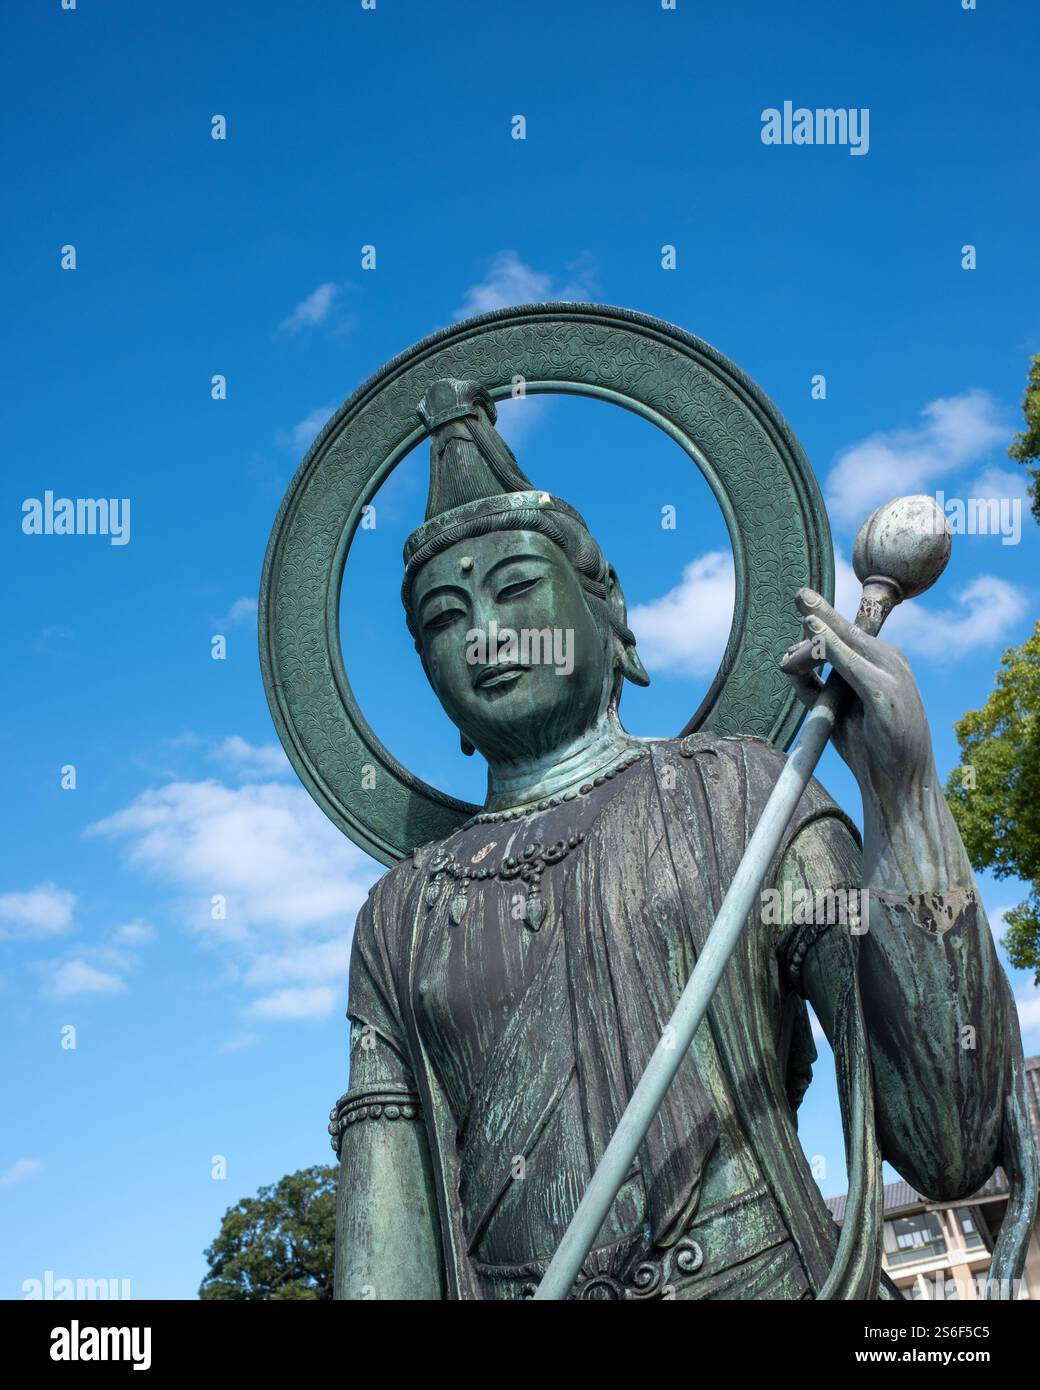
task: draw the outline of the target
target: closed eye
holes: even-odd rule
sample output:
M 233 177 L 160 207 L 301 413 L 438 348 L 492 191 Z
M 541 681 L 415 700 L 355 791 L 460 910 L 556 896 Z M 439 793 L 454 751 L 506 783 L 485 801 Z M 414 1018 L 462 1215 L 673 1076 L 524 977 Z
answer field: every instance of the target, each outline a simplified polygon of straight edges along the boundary
M 423 624 L 425 630 L 433 631 L 445 628 L 462 615 L 460 610 L 445 609 L 434 615 Z
M 542 582 L 542 576 L 535 576 L 505 585 L 499 592 L 497 596 L 498 601 L 509 601 L 529 591 L 538 584 Z

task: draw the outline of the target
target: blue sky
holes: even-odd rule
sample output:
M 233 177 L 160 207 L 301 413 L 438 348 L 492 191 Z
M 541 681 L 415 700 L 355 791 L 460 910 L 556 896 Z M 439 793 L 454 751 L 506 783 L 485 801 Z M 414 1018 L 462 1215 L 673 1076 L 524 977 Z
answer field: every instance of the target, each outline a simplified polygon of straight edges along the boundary
M 380 0 L 372 13 L 352 1 L 155 5 L 47 2 L 5 13 L 3 142 L 9 207 L 0 266 L 6 322 L 3 501 L 9 687 L 1 733 L 7 809 L 0 893 L 4 1137 L 0 1141 L 0 1297 L 41 1276 L 129 1278 L 135 1297 L 193 1297 L 224 1208 L 287 1171 L 330 1158 L 324 1116 L 346 1082 L 346 961 L 353 914 L 380 868 L 341 837 L 308 800 L 278 750 L 259 678 L 253 608 L 269 526 L 296 465 L 328 414 L 389 357 L 466 312 L 563 295 L 641 308 L 706 338 L 751 374 L 791 421 L 830 499 L 844 608 L 854 601 L 842 563 L 864 513 L 895 492 L 944 490 L 947 496 L 1022 496 L 1007 454 L 1031 353 L 1040 351 L 1035 275 L 1035 9 L 993 0 L 850 6 L 638 0 L 507 5 Z M 679 450 L 642 421 L 593 402 L 559 398 L 511 405 L 504 423 L 527 473 L 580 507 L 621 574 L 653 685 L 627 694 L 622 713 L 638 734 L 676 732 L 697 706 L 729 627 L 727 537 L 716 503 Z M 444 789 L 479 798 L 482 775 L 423 686 L 397 599 L 401 544 L 425 506 L 423 449 L 388 481 L 347 575 L 346 661 L 364 708 L 392 752 Z M 912 659 L 931 717 L 940 772 L 957 763 L 952 721 L 985 699 L 1003 647 L 1026 638 L 1038 613 L 1036 528 L 1024 508 L 1020 544 L 961 535 L 942 585 L 891 625 Z M 22 504 L 44 494 L 131 499 L 131 540 L 22 534 Z M 763 109 L 794 105 L 870 108 L 870 149 L 762 144 Z M 803 1144 L 827 1163 L 824 1192 L 843 1191 L 844 1173 L 832 1071 L 825 1055 L 802 1115 Z M 1040 1050 L 1040 1002 L 1026 975 L 1013 975 L 1030 1052 Z M 857 818 L 858 792 L 831 753 L 822 780 Z M 1020 899 L 1019 885 L 982 879 L 991 917 Z M 623 513 L 608 500 L 614 479 L 631 490 Z M 211 921 L 212 894 L 228 898 L 227 921 Z M 227 660 L 210 659 L 213 634 L 227 636 Z M 659 527 L 664 503 L 679 511 L 674 533 Z M 210 398 L 212 375 L 227 376 L 227 400 Z M 227 140 L 210 139 L 213 115 L 226 116 Z M 661 269 L 663 244 L 677 247 L 677 269 Z M 360 268 L 365 243 L 377 246 L 377 269 Z M 72 244 L 77 269 L 60 270 L 60 247 Z M 827 399 L 810 398 L 815 373 L 827 376 Z M 526 116 L 527 140 L 511 139 L 513 115 Z M 977 269 L 960 268 L 966 243 L 977 247 Z M 61 767 L 73 764 L 76 789 L 61 789 Z

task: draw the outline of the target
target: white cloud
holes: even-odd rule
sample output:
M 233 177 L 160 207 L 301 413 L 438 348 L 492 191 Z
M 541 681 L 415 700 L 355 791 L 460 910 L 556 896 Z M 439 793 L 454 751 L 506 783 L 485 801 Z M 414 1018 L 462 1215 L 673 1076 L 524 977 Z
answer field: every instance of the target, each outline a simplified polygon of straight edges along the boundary
M 249 968 L 246 978 L 248 983 L 257 986 L 267 986 L 278 983 L 293 983 L 314 984 L 345 977 L 349 957 L 350 932 L 345 931 L 331 938 L 303 945 L 295 945 L 291 951 L 259 955 Z
M 20 936 L 40 938 L 62 934 L 72 927 L 75 897 L 72 893 L 58 888 L 52 883 L 41 883 L 29 891 L 0 894 L 0 938 Z
M 958 396 L 934 400 L 921 411 L 924 423 L 917 427 L 876 433 L 843 451 L 827 479 L 828 506 L 833 517 L 841 523 L 859 524 L 874 507 L 896 496 L 926 490 L 929 483 L 951 477 L 963 468 L 980 463 L 988 450 L 1010 438 L 1010 427 L 1001 420 L 996 402 L 985 392 L 976 390 Z
M 903 648 L 908 654 L 947 663 L 959 660 L 977 650 L 999 646 L 1027 611 L 1028 601 L 1024 590 L 993 575 L 979 575 L 951 596 L 954 603 L 941 607 L 930 606 L 927 596 L 907 601 L 893 610 L 882 631 L 882 639 Z M 848 561 L 840 552 L 836 552 L 836 609 L 851 620 L 857 611 L 862 587 Z
M 136 922 L 117 927 L 110 936 L 118 945 L 105 944 L 93 945 L 84 943 L 68 950 L 61 957 L 30 962 L 29 968 L 41 978 L 40 997 L 54 1001 L 63 1001 L 68 999 L 113 997 L 125 993 L 127 988 L 125 978 L 139 963 L 139 956 L 123 947 L 145 944 L 153 930 L 147 924 Z
M 127 808 L 93 825 L 88 833 L 121 839 L 128 845 L 130 861 L 194 897 L 193 924 L 206 930 L 225 925 L 232 935 L 270 927 L 286 933 L 341 921 L 358 908 L 372 879 L 370 860 L 329 823 L 301 788 L 272 784 L 251 784 L 236 789 L 210 779 L 202 782 L 177 782 L 141 793 Z M 214 923 L 209 912 L 214 893 L 227 898 L 227 923 Z
M 1017 500 L 1027 513 L 1030 505 L 1028 479 L 1024 471 L 1019 473 L 989 465 L 971 483 L 965 492 L 968 497 L 979 499 L 1005 499 Z
M 835 597 L 833 607 L 851 621 L 857 615 L 862 590 L 862 586 L 856 576 L 851 564 L 842 552 L 835 549 Z M 884 638 L 888 637 L 890 629 L 887 622 L 882 634 Z
M 287 431 L 279 431 L 276 436 L 276 443 L 296 453 L 306 452 L 335 411 L 337 407 L 331 404 L 325 404 L 316 408 Z
M 566 277 L 557 279 L 549 272 L 537 271 L 522 261 L 516 251 L 507 249 L 500 252 L 493 258 L 486 277 L 465 292 L 465 299 L 453 316 L 456 320 L 506 307 L 548 300 L 588 300 L 594 289 L 594 272 L 590 258 L 582 256 L 568 267 Z
M 732 557 L 728 552 L 712 551 L 687 564 L 680 585 L 658 598 L 632 608 L 629 618 L 642 660 L 650 672 L 699 676 L 715 674 L 733 623 L 734 577 Z M 953 602 L 943 607 L 928 607 L 916 598 L 894 609 L 881 636 L 911 655 L 946 662 L 958 660 L 979 649 L 1001 645 L 1029 606 L 1025 591 L 992 575 L 979 575 L 951 596 Z M 835 551 L 835 608 L 851 620 L 857 612 L 862 587 L 846 557 Z
M 123 945 L 136 946 L 146 945 L 153 941 L 156 936 L 155 928 L 149 924 L 136 919 L 135 921 L 117 927 L 113 933 L 113 939 Z
M 319 326 L 326 320 L 338 291 L 338 286 L 333 282 L 325 282 L 299 303 L 294 308 L 279 326 L 280 331 L 296 333 L 307 327 Z
M 184 920 L 210 943 L 223 947 L 244 987 L 260 993 L 249 1006 L 252 1016 L 283 1020 L 327 1013 L 337 999 L 344 1008 L 350 932 L 354 916 L 381 870 L 333 826 L 300 787 L 273 783 L 251 783 L 235 788 L 210 779 L 203 782 L 178 782 L 144 792 L 122 810 L 91 827 L 89 833 L 123 842 L 131 862 L 173 888 Z M 212 896 L 226 899 L 226 920 L 211 919 Z
M 714 675 L 724 652 L 732 623 L 734 598 L 734 573 L 732 556 L 729 552 L 712 551 L 694 560 L 685 567 L 681 583 L 661 597 L 634 607 L 629 613 L 629 622 L 636 637 L 640 656 L 650 672 L 673 673 L 698 676 Z
M 497 403 L 498 415 L 496 428 L 515 453 L 533 427 L 542 423 L 551 405 L 552 396 L 531 394 L 517 399 L 508 398 Z
M 121 977 L 112 971 L 99 969 L 82 959 L 76 958 L 45 967 L 46 976 L 40 993 L 55 1002 L 74 998 L 111 996 L 125 992 L 126 986 Z
M 284 775 L 292 769 L 282 747 L 277 744 L 253 745 L 237 734 L 226 738 L 213 750 L 211 757 L 240 775 L 261 778 Z
M 346 1004 L 345 987 L 337 988 L 333 986 L 316 986 L 305 988 L 287 988 L 276 991 L 254 1001 L 247 1011 L 252 1018 L 273 1021 L 299 1021 L 318 1020 L 329 1016 L 337 1005 L 345 1010 Z
M 37 1175 L 42 1169 L 42 1161 L 38 1158 L 23 1158 L 16 1161 L 9 1167 L 0 1173 L 0 1188 L 8 1188 Z
M 255 597 L 240 597 L 233 603 L 225 616 L 221 621 L 221 626 L 228 627 L 255 622 L 258 609 L 258 602 Z
M 523 262 L 516 251 L 507 249 L 498 253 L 490 263 L 486 277 L 466 290 L 464 300 L 452 317 L 457 320 L 507 307 L 541 301 L 590 301 L 596 292 L 594 262 L 585 252 L 568 266 L 563 276 L 556 277 L 549 272 L 537 270 Z M 498 430 L 515 451 L 532 428 L 543 421 L 551 403 L 551 395 L 531 395 L 498 402 Z
M 1023 1034 L 1040 1033 L 1040 988 L 1034 985 L 1030 985 L 1022 992 L 1016 996 L 1016 1001 L 1020 1028 Z

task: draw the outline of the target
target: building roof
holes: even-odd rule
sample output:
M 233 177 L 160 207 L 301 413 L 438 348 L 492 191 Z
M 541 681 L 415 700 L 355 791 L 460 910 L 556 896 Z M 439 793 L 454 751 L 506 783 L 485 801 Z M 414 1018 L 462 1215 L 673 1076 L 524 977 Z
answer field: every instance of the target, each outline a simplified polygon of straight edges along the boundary
M 905 1210 L 949 1204 L 938 1203 L 922 1194 L 906 1181 L 901 1180 L 885 1184 L 884 1191 L 884 1214 L 887 1218 Z M 961 1200 L 966 1204 L 982 1199 L 1002 1196 L 1008 1193 L 1009 1187 L 1003 1170 L 998 1168 L 987 1182 L 970 1196 Z M 825 1198 L 825 1203 L 838 1225 L 842 1224 L 845 1213 L 847 1194 Z

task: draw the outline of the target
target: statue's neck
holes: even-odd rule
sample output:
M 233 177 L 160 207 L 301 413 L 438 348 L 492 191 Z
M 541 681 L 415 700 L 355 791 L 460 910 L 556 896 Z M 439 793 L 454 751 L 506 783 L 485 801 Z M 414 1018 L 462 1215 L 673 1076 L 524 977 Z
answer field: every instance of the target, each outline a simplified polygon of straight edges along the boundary
M 601 714 L 596 723 L 574 740 L 542 756 L 508 764 L 489 761 L 489 792 L 486 809 L 490 811 L 504 810 L 558 795 L 593 778 L 627 752 L 641 745 L 640 741 L 627 733 L 622 727 L 615 711 L 609 708 Z

